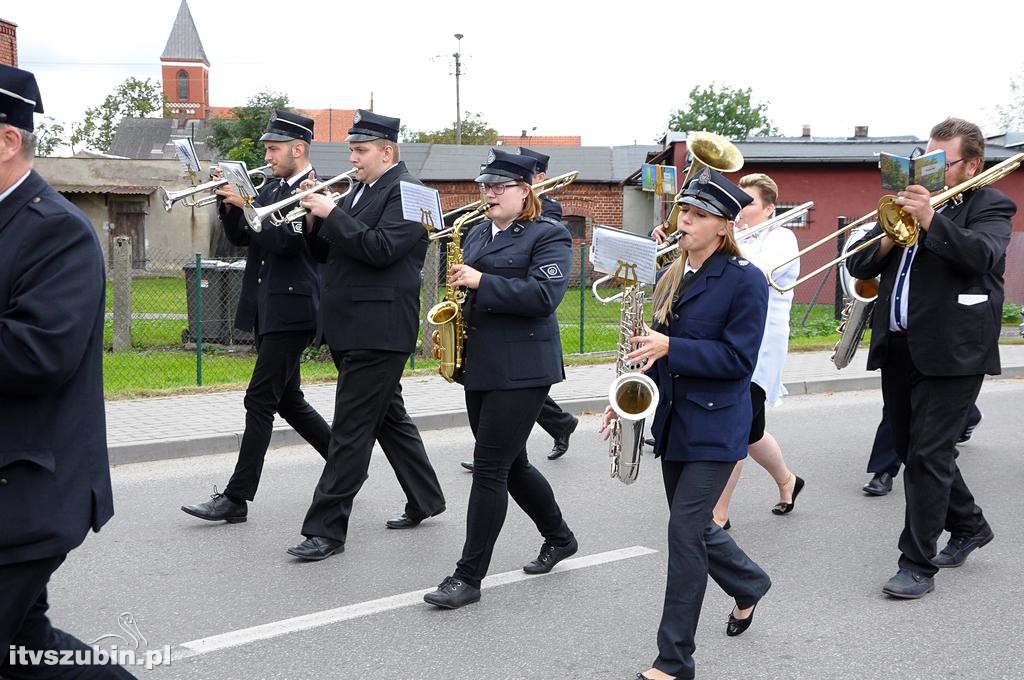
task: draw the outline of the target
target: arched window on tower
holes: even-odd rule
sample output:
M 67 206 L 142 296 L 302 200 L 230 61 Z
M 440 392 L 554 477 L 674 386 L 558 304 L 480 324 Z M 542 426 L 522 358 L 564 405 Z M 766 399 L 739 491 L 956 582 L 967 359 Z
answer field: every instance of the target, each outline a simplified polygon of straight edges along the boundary
M 187 72 L 184 70 L 179 70 L 177 74 L 177 96 L 180 101 L 188 101 L 188 81 L 189 77 Z

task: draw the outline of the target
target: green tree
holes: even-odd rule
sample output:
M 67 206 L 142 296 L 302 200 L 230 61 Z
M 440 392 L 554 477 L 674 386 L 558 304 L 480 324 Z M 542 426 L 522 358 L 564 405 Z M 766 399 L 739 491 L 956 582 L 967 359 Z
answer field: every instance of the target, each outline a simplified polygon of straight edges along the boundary
M 161 86 L 150 79 L 140 80 L 131 76 L 118 86 L 113 93 L 109 94 L 100 105 L 86 110 L 82 121 L 72 125 L 72 133 L 69 140 L 73 150 L 77 145 L 104 153 L 109 153 L 118 124 L 125 117 L 163 116 L 165 102 Z
M 37 140 L 35 156 L 49 156 L 60 147 L 67 144 L 67 140 L 64 138 L 65 130 L 64 126 L 51 117 L 46 116 L 40 122 L 36 124 L 34 130 Z
M 483 120 L 481 114 L 467 111 L 462 119 L 462 143 L 469 145 L 492 145 L 496 143 L 499 134 Z M 456 144 L 456 125 L 454 121 L 450 127 L 433 131 L 410 131 L 403 126 L 401 130 L 403 142 L 452 144 Z
M 266 128 L 267 122 L 276 109 L 290 110 L 287 95 L 268 91 L 261 91 L 248 99 L 246 105 L 232 109 L 233 118 L 214 120 L 211 126 L 211 133 L 207 143 L 223 157 L 232 160 L 244 161 L 250 169 L 263 165 L 263 150 L 258 140 Z
M 1003 131 L 1019 131 L 1024 130 L 1024 68 L 1017 75 L 1010 80 L 1009 87 L 1009 104 L 997 106 L 998 124 Z
M 778 130 L 771 122 L 766 114 L 768 102 L 754 104 L 751 100 L 752 88 L 735 89 L 725 85 L 719 87 L 713 84 L 705 86 L 696 86 L 689 92 L 689 102 L 686 108 L 677 110 L 669 117 L 669 130 L 682 132 L 697 131 L 707 131 L 716 133 L 731 139 L 743 139 L 752 134 L 767 136 L 778 134 Z

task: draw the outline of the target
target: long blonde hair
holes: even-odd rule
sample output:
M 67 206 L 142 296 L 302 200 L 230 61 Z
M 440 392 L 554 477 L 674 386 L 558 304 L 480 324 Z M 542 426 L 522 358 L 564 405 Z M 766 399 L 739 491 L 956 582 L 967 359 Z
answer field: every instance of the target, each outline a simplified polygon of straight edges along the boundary
M 682 282 L 688 256 L 688 251 L 680 250 L 680 256 L 670 264 L 658 281 L 654 289 L 652 302 L 653 316 L 655 322 L 668 326 L 671 316 L 671 311 L 676 294 Z M 722 253 L 732 256 L 740 256 L 741 252 L 736 242 L 730 221 L 722 217 L 726 227 L 725 232 L 715 252 Z

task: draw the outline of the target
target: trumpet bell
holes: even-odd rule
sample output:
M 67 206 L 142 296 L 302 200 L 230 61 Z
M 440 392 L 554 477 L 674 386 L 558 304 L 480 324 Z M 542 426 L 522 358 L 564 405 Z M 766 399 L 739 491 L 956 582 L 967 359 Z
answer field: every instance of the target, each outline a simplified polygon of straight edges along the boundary
M 878 203 L 877 210 L 879 223 L 884 232 L 898 245 L 904 247 L 913 246 L 917 242 L 919 235 L 919 228 L 917 220 L 908 214 L 895 203 L 895 196 L 885 195 Z
M 743 167 L 744 161 L 742 154 L 734 144 L 724 137 L 715 133 L 704 131 L 690 132 L 687 137 L 687 149 L 694 159 L 706 166 L 723 173 L 738 171 Z

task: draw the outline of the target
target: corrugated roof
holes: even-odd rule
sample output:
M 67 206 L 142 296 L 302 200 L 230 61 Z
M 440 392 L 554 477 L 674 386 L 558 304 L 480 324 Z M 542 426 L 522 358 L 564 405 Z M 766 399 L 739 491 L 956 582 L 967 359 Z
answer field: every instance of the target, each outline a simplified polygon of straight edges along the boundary
M 55 190 L 61 193 L 108 193 L 126 195 L 148 195 L 156 191 L 158 187 L 154 186 L 136 186 L 108 185 L 106 184 L 100 185 L 63 184 L 55 183 L 51 185 Z
M 735 142 L 747 163 L 802 163 L 825 164 L 848 163 L 877 163 L 879 153 L 884 152 L 908 157 L 916 147 L 925 148 L 929 141 L 917 139 L 912 136 L 877 138 L 763 138 Z M 1013 152 L 1001 146 L 990 144 L 986 147 L 986 160 L 1001 160 L 1010 156 Z
M 182 0 L 170 34 L 160 59 L 200 61 L 209 66 L 209 62 L 194 22 L 186 0 Z

